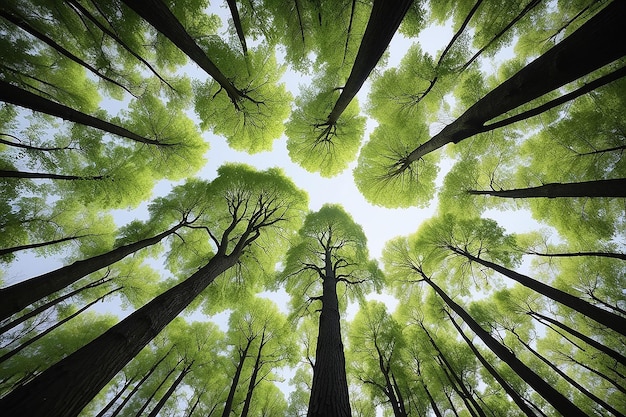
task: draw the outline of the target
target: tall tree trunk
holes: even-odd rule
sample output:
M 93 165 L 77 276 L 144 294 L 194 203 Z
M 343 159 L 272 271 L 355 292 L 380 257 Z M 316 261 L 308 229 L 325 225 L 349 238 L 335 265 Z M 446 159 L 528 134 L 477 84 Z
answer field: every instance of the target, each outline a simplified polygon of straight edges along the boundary
M 511 331 L 516 337 L 519 342 L 537 358 L 564 379 L 570 384 L 590 399 L 617 417 L 624 417 L 624 415 L 608 404 L 603 400 L 588 390 L 560 369 L 554 364 L 534 349 L 519 336 L 515 331 Z
M 626 26 L 622 24 L 626 17 L 626 4 L 622 1 L 613 1 L 568 37 L 536 59 L 475 103 L 458 118 L 429 140 L 412 151 L 399 169 L 404 170 L 413 162 L 418 161 L 426 155 L 450 143 L 457 143 L 482 131 L 485 123 L 568 83 L 578 79 L 626 55 L 626 43 L 614 41 L 626 37 Z
M 428 389 L 426 384 L 422 381 L 422 385 L 425 391 L 430 403 L 432 409 L 436 416 L 437 417 L 443 417 L 443 416 L 437 405 L 437 404 L 432 395 Z
M 604 345 L 557 320 L 537 312 L 531 311 L 527 313 L 539 321 L 544 320 L 558 327 L 576 337 L 584 342 L 614 359 L 626 367 L 626 356 Z
M 469 413 L 471 417 L 477 417 L 477 414 L 471 404 L 469 400 L 470 396 L 465 392 L 466 390 L 464 386 L 456 377 L 453 371 L 450 371 L 448 367 L 444 363 L 441 356 L 436 356 L 437 362 L 446 377 L 448 381 L 450 386 L 463 402 L 467 412 Z
M 247 54 L 247 46 L 244 33 L 243 28 L 238 9 L 236 0 L 226 0 L 233 20 L 233 24 L 235 27 L 237 35 L 243 50 L 244 55 Z
M 43 415 L 50 417 L 76 417 L 93 397 L 169 323 L 175 318 L 219 275 L 237 263 L 241 252 L 229 255 L 218 253 L 207 264 L 187 279 L 158 296 L 94 340 L 49 368 L 28 384 L 15 390 L 0 400 L 0 408 L 13 417 Z
M 403 414 L 400 408 L 400 402 L 396 396 L 396 393 L 394 385 L 391 380 L 390 375 L 390 368 L 389 363 L 385 363 L 385 359 L 376 341 L 374 343 L 378 356 L 379 368 L 385 380 L 385 386 L 383 391 L 386 395 L 392 408 L 395 417 L 406 417 L 406 414 Z
M 24 250 L 33 249 L 44 247 L 79 239 L 90 236 L 88 235 L 79 235 L 77 236 L 71 236 L 63 238 L 53 240 L 45 242 L 41 242 L 32 244 L 23 245 L 7 248 L 0 249 L 0 256 L 6 255 L 12 253 Z M 0 319 L 4 319 L 1 316 Z M 2 292 L 0 292 L 1 297 Z
M 239 360 L 236 367 L 234 376 L 233 376 L 228 396 L 227 397 L 222 414 L 222 417 L 229 417 L 230 413 L 231 413 L 234 401 L 234 397 L 238 386 L 241 373 L 251 345 L 255 337 L 252 337 L 247 339 L 246 345 L 243 349 L 239 348 Z
M 13 85 L 0 79 L 0 100 L 9 103 L 38 112 L 54 116 L 77 123 L 94 128 L 141 143 L 163 147 L 172 146 L 176 144 L 164 143 L 138 135 L 122 127 L 79 111 L 45 98 Z
M 107 404 L 100 411 L 96 416 L 97 417 L 103 417 L 107 414 L 108 410 L 112 408 L 113 406 L 117 401 L 135 380 L 134 378 L 129 378 L 123 386 Z
M 185 376 L 189 373 L 193 364 L 192 360 L 180 373 L 176 380 L 171 385 L 167 391 L 161 398 L 157 404 L 150 413 L 147 417 L 156 417 L 167 401 L 175 391 L 180 384 L 183 380 Z
M 333 269 L 330 250 L 326 249 L 323 283 L 322 308 L 320 313 L 315 363 L 313 369 L 313 379 L 307 417 L 351 417 L 351 411 L 345 365 L 344 349 L 341 337 L 341 331 L 339 307 L 337 292 L 337 280 Z
M 240 417 L 247 417 L 250 407 L 255 387 L 256 389 L 258 373 L 262 365 L 261 361 L 262 355 L 262 351 L 266 343 L 265 335 L 265 331 L 263 331 L 257 352 L 253 369 L 249 382 L 245 400 L 241 413 Z
M 155 236 L 127 245 L 121 246 L 106 253 L 82 260 L 73 263 L 55 270 L 21 282 L 5 288 L 0 288 L 0 320 L 3 320 L 20 311 L 29 305 L 70 285 L 89 274 L 111 265 L 143 248 L 156 244 L 185 225 L 187 221 L 182 221 L 171 228 Z
M 154 389 L 150 395 L 144 402 L 142 406 L 135 415 L 135 417 L 143 417 L 143 414 L 152 400 L 156 395 L 157 393 L 175 371 L 179 364 L 183 362 L 182 357 L 176 364 L 175 366 L 170 369 L 166 375 L 161 381 L 158 386 Z
M 35 172 L 28 172 L 13 170 L 0 170 L 0 178 L 11 178 L 34 179 L 40 179 L 63 180 L 69 181 L 84 180 L 102 180 L 108 178 L 105 176 L 83 176 L 67 175 L 47 173 Z
M 110 291 L 104 295 L 89 303 L 67 317 L 59 321 L 45 330 L 28 340 L 18 346 L 0 357 L 0 364 L 12 357 L 54 330 L 72 319 L 88 309 L 95 304 L 100 301 L 104 300 L 107 296 L 112 294 L 122 289 L 124 287 L 119 287 Z
M 626 253 L 604 252 L 575 252 L 555 253 L 528 251 L 529 252 L 524 252 L 525 254 L 538 256 L 543 257 L 583 257 L 587 256 L 592 257 L 600 257 L 611 258 L 615 259 L 626 260 Z
M 504 198 L 562 198 L 567 197 L 571 198 L 576 197 L 607 197 L 611 198 L 626 197 L 626 179 L 616 179 L 599 180 L 571 183 L 553 183 L 545 184 L 541 186 L 517 189 L 501 190 L 466 190 L 467 193 L 473 195 L 486 195 Z
M 0 133 L 0 136 L 5 136 L 13 139 L 13 141 L 6 140 L 0 138 L 0 143 L 5 145 L 17 148 L 31 151 L 50 152 L 70 150 L 78 150 L 79 148 L 69 146 L 59 147 L 40 147 L 32 146 L 21 143 L 20 144 L 21 140 L 16 136 L 4 133 Z
M 540 395 L 558 411 L 565 416 L 584 416 L 585 414 L 575 405 L 571 401 L 538 375 L 531 369 L 517 358 L 514 354 L 494 338 L 477 323 L 461 306 L 457 304 L 438 286 L 420 270 L 418 271 L 426 283 L 432 287 L 435 291 L 444 301 L 470 328 L 483 342 L 490 349 Z
M 573 357 L 563 353 L 559 352 L 564 356 L 570 361 L 580 366 L 597 375 L 601 378 L 605 380 L 614 386 L 614 387 L 625 395 L 626 395 L 626 387 L 620 385 L 618 381 L 610 377 L 604 373 L 599 371 L 584 363 L 579 361 Z
M 398 0 L 391 2 L 383 0 L 374 0 L 370 17 L 365 31 L 350 74 L 342 91 L 327 119 L 326 125 L 335 125 L 341 115 L 356 95 L 382 56 L 411 5 L 414 0 Z
M 626 336 L 626 318 L 617 315 L 593 305 L 580 298 L 548 285 L 541 282 L 492 262 L 476 257 L 465 251 L 449 245 L 448 249 L 459 255 L 463 256 L 472 261 L 480 264 L 516 281 L 522 285 L 572 309 L 625 336 Z

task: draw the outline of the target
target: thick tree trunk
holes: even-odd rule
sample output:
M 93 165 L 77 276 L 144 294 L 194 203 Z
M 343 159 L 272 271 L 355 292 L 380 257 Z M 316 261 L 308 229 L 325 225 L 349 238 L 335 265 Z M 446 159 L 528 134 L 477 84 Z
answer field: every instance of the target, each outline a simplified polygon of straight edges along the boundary
M 183 380 L 185 376 L 189 373 L 193 364 L 192 360 L 187 366 L 183 368 L 179 375 L 176 379 L 171 385 L 165 394 L 161 398 L 157 404 L 152 410 L 148 416 L 149 417 L 156 417 L 167 401 L 175 391 L 180 384 Z
M 488 371 L 500 385 L 509 396 L 515 403 L 523 413 L 529 417 L 535 417 L 535 414 L 525 401 L 511 386 L 497 371 L 484 357 L 472 342 L 465 334 L 461 328 L 456 322 L 450 313 L 446 310 L 444 310 L 458 332 L 480 362 Z
M 339 118 L 356 95 L 382 56 L 411 5 L 414 0 L 398 0 L 391 2 L 383 0 L 374 0 L 370 17 L 365 31 L 350 74 L 341 93 L 329 115 L 326 124 L 331 125 L 336 124 Z
M 456 143 L 483 131 L 483 127 L 487 122 L 564 85 L 580 78 L 626 55 L 626 43 L 615 41 L 626 37 L 626 26 L 622 23 L 626 18 L 626 3 L 622 1 L 613 1 L 568 37 L 522 69 L 482 98 L 468 109 L 458 118 L 429 140 L 413 150 L 399 170 L 406 169 L 411 163 L 419 160 L 428 154 L 450 143 Z
M 551 183 L 540 186 L 519 189 L 501 190 L 497 191 L 481 190 L 466 190 L 467 193 L 473 195 L 485 195 L 506 198 L 561 198 L 584 197 L 607 197 L 611 198 L 626 197 L 626 179 L 618 179 L 598 180 L 573 183 Z
M 67 175 L 47 173 L 33 172 L 28 172 L 12 170 L 0 170 L 0 178 L 11 178 L 34 179 L 40 179 L 63 180 L 69 181 L 84 180 L 102 180 L 108 178 L 105 176 L 83 176 Z
M 240 253 L 236 255 L 217 254 L 203 267 L 187 279 L 160 295 L 94 340 L 49 368 L 28 384 L 14 391 L 0 400 L 0 409 L 12 417 L 44 415 L 48 417 L 76 417 L 90 400 L 170 322 L 175 318 L 219 275 L 237 263 Z
M 89 274 L 111 265 L 127 256 L 136 252 L 141 249 L 158 243 L 166 237 L 172 234 L 185 225 L 185 221 L 180 223 L 158 235 L 127 245 L 119 247 L 109 252 L 76 262 L 58 269 L 21 282 L 0 290 L 0 320 L 3 320 L 20 311 L 24 308 L 40 299 L 59 291 Z
M 565 416 L 586 416 L 583 412 L 567 398 L 522 362 L 509 350 L 494 338 L 477 323 L 461 306 L 457 304 L 438 286 L 429 278 L 420 271 L 425 282 L 432 287 L 435 291 L 454 312 L 458 315 L 483 342 L 487 347 L 503 361 L 540 395 L 558 411 Z
M 239 360 L 236 367 L 234 375 L 232 379 L 230 388 L 229 393 L 226 400 L 222 414 L 222 417 L 229 417 L 230 413 L 231 413 L 234 401 L 234 397 L 238 386 L 241 373 L 251 345 L 254 339 L 254 337 L 248 338 L 245 346 L 243 349 L 239 348 Z
M 533 290 L 582 314 L 615 331 L 622 335 L 626 336 L 626 318 L 621 317 L 606 310 L 601 309 L 577 297 L 533 279 L 529 277 L 494 263 L 476 257 L 464 251 L 452 246 L 447 246 L 451 251 L 465 257 L 470 260 L 489 268 L 507 277 L 516 281 L 522 285 Z
M 122 127 L 89 115 L 53 101 L 42 97 L 4 81 L 0 79 L 0 100 L 9 103 L 38 112 L 54 116 L 77 123 L 88 126 L 141 143 L 164 147 L 165 146 L 172 146 L 176 144 L 164 143 L 138 135 Z
M 326 250 L 326 257 L 325 276 L 323 280 L 322 308 L 320 314 L 315 364 L 313 368 L 313 379 L 307 417 L 350 417 L 351 413 L 346 372 L 344 351 L 341 336 L 340 316 L 337 292 L 337 280 L 333 269 L 330 250 Z

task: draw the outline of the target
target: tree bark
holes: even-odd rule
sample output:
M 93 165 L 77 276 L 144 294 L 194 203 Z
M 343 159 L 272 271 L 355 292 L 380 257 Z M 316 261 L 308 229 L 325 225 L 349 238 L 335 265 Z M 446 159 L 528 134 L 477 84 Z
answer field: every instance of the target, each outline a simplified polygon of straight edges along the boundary
M 622 24 L 626 17 L 626 3 L 619 1 L 613 1 L 573 33 L 497 87 L 469 108 L 458 118 L 429 140 L 412 151 L 399 167 L 400 171 L 432 152 L 450 143 L 457 143 L 482 131 L 485 123 L 566 84 L 576 80 L 626 55 L 626 43 L 615 43 L 616 39 L 626 38 L 626 26 Z
M 339 306 L 337 292 L 337 280 L 333 269 L 330 249 L 325 250 L 325 265 L 323 281 L 322 306 L 319 322 L 318 335 L 316 350 L 316 358 L 313 370 L 313 379 L 307 417 L 351 417 L 351 411 L 347 381 L 343 343 L 342 344 Z
M 466 192 L 471 195 L 485 195 L 506 198 L 548 198 L 599 197 L 606 197 L 613 198 L 626 197 L 626 179 L 616 179 L 599 180 L 571 183 L 553 183 L 545 184 L 541 186 L 517 189 L 503 190 L 467 190 Z
M 73 109 L 64 105 L 42 97 L 0 79 L 0 100 L 9 103 L 38 112 L 54 116 L 77 123 L 94 128 L 141 143 L 163 147 L 172 146 L 176 144 L 164 143 L 138 135 L 122 127 Z
M 119 247 L 109 252 L 76 262 L 58 269 L 21 282 L 0 290 L 0 320 L 3 320 L 20 311 L 24 308 L 40 299 L 59 291 L 89 274 L 111 265 L 127 256 L 136 252 L 141 249 L 158 243 L 166 237 L 174 233 L 187 223 L 183 221 L 164 232 L 152 237 L 127 245 Z
M 50 417 L 76 417 L 90 400 L 170 322 L 181 312 L 219 275 L 237 263 L 241 253 L 226 255 L 218 253 L 207 264 L 187 279 L 160 295 L 94 340 L 49 368 L 28 384 L 15 390 L 0 400 L 0 408 L 13 417 L 43 415 Z
M 148 416 L 149 417 L 156 417 L 167 401 L 171 396 L 183 380 L 185 376 L 189 373 L 193 364 L 192 360 L 181 372 L 177 378 L 167 391 L 161 398 L 157 404 L 152 410 Z
M 495 339 L 476 322 L 461 306 L 456 303 L 438 286 L 420 270 L 419 272 L 426 283 L 432 287 L 435 291 L 444 301 L 472 330 L 485 344 L 495 354 L 508 365 L 528 384 L 540 395 L 558 411 L 565 416 L 584 416 L 585 414 L 566 397 L 544 380 L 531 369 L 517 358 L 513 353 Z
M 578 312 L 619 333 L 626 336 L 626 318 L 621 317 L 606 310 L 601 309 L 577 297 L 509 269 L 499 265 L 474 256 L 467 252 L 452 246 L 447 246 L 451 251 L 465 257 L 470 260 L 476 262 L 520 283 L 520 284 L 537 292 Z

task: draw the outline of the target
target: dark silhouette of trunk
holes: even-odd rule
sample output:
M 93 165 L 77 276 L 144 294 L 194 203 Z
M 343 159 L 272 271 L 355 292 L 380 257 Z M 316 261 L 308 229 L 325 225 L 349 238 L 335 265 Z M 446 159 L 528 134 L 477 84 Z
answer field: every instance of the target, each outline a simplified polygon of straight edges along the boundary
M 185 219 L 168 230 L 155 236 L 130 244 L 121 246 L 106 253 L 82 260 L 73 263 L 55 270 L 21 282 L 5 288 L 0 288 L 0 320 L 3 320 L 20 311 L 29 305 L 43 298 L 63 289 L 89 274 L 111 265 L 143 248 L 156 244 L 188 223 Z
M 400 0 L 389 2 L 382 0 L 374 0 L 370 17 L 365 31 L 350 74 L 333 108 L 328 116 L 326 123 L 329 127 L 335 125 L 342 114 L 363 85 L 387 48 L 392 38 L 414 0 Z
M 6 10 L 0 10 L 0 16 L 14 24 L 46 44 L 60 54 L 66 57 L 72 61 L 85 68 L 98 77 L 103 79 L 123 89 L 132 95 L 133 94 L 128 88 L 100 72 L 94 67 L 69 51 L 57 43 L 52 39 L 32 26 L 21 16 L 12 13 Z
M 98 302 L 103 300 L 108 296 L 122 289 L 124 287 L 119 287 L 110 291 L 104 295 L 89 303 L 78 310 L 74 313 L 56 323 L 40 333 L 28 340 L 24 342 L 15 348 L 1 356 L 0 357 L 0 363 L 2 363 L 20 352 L 24 349 L 37 341 L 54 330 L 72 319 L 88 309 L 92 306 Z
M 307 417 L 351 417 L 351 411 L 345 366 L 345 359 L 341 333 L 340 316 L 337 292 L 337 280 L 333 266 L 331 248 L 326 248 L 325 253 L 325 266 L 321 278 L 323 279 L 322 308 L 320 313 L 315 362 L 313 369 L 313 379 Z
M 175 391 L 180 384 L 183 380 L 186 375 L 190 372 L 193 365 L 193 360 L 187 366 L 183 368 L 179 375 L 174 382 L 167 391 L 161 398 L 157 404 L 150 413 L 147 417 L 156 417 L 167 401 Z
M 76 236 L 71 236 L 63 238 L 53 240 L 45 242 L 41 242 L 32 244 L 22 245 L 8 248 L 0 249 L 0 257 L 5 255 L 24 250 L 34 249 L 43 247 L 48 246 L 56 245 L 57 244 L 79 239 L 90 236 L 88 235 L 78 235 Z M 2 297 L 3 289 L 0 289 L 0 297 Z M 0 317 L 0 319 L 4 319 L 6 317 Z
M 529 311 L 528 314 L 540 321 L 544 320 L 558 327 L 581 340 L 619 362 L 621 364 L 626 366 L 626 357 L 618 352 L 602 344 L 570 327 L 561 322 L 550 317 L 534 311 Z
M 129 378 L 121 389 L 119 389 L 115 396 L 107 403 L 105 407 L 104 406 L 96 416 L 97 417 L 104 417 L 107 413 L 119 399 L 123 394 L 135 380 L 135 377 L 131 378 Z
M 242 348 L 238 346 L 239 352 L 239 358 L 231 384 L 228 396 L 227 397 L 222 414 L 222 417 L 229 417 L 230 413 L 231 413 L 234 401 L 234 398 L 244 364 L 248 354 L 251 345 L 255 338 L 256 337 L 248 337 L 246 343 L 246 345 Z
M 175 91 L 174 87 L 169 84 L 154 68 L 154 67 L 131 48 L 116 34 L 101 23 L 89 10 L 84 7 L 76 0 L 66 0 L 66 2 L 79 16 L 87 18 L 90 21 L 104 33 L 114 40 L 118 44 L 149 69 L 157 78 L 171 89 Z M 101 13 L 102 17 L 111 25 L 107 18 Z M 100 11 L 96 2 L 93 2 L 95 7 Z
M 404 411 L 404 405 L 399 397 L 398 397 L 400 392 L 394 377 L 392 382 L 392 375 L 389 362 L 385 358 L 380 349 L 375 339 L 374 343 L 378 357 L 379 368 L 385 380 L 385 386 L 380 388 L 387 397 L 392 408 L 395 417 L 407 417 L 406 411 Z
M 516 357 L 510 350 L 499 342 L 480 326 L 461 306 L 456 303 L 438 286 L 427 276 L 419 269 L 415 269 L 423 278 L 423 279 L 443 300 L 470 328 L 483 342 L 497 356 L 503 361 L 540 395 L 558 411 L 562 414 L 568 416 L 584 416 L 584 413 L 566 397 L 557 390 Z
M 144 375 L 140 381 L 135 385 L 131 391 L 125 398 L 122 402 L 113 412 L 110 417 L 114 417 L 118 415 L 124 407 L 133 397 L 143 384 L 155 371 L 161 362 L 162 362 L 168 357 L 172 350 L 174 346 L 172 346 L 168 352 L 161 358 L 155 363 L 152 366 Z
M 141 143 L 163 147 L 172 146 L 176 144 L 164 143 L 138 135 L 122 127 L 63 105 L 51 100 L 47 99 L 4 81 L 0 79 L 0 100 L 9 103 L 38 112 L 54 116 L 77 123 L 94 128 Z
M 143 417 L 143 414 L 152 400 L 156 395 L 157 393 L 175 371 L 178 366 L 183 362 L 182 357 L 176 364 L 173 368 L 171 368 L 164 378 L 161 381 L 157 387 L 153 390 L 151 394 L 144 402 L 142 406 L 139 410 L 135 415 L 135 417 Z
M 94 340 L 49 368 L 28 384 L 15 390 L 0 400 L 0 408 L 13 417 L 24 416 L 45 415 L 49 417 L 70 417 L 77 416 L 90 400 L 168 324 L 175 318 L 219 275 L 237 263 L 244 245 L 238 243 L 236 252 L 226 255 L 221 248 L 209 262 L 188 278 L 155 298 Z M 243 242 L 249 242 L 255 238 L 249 235 L 242 236 Z
M 626 319 L 589 303 L 580 298 L 550 286 L 519 273 L 499 265 L 474 256 L 467 252 L 453 246 L 447 245 L 448 249 L 457 254 L 465 257 L 470 260 L 480 264 L 516 281 L 522 285 L 572 309 L 625 336 L 626 336 Z
M 614 379 L 610 377 L 604 373 L 597 370 L 584 363 L 579 361 L 573 357 L 563 353 L 558 352 L 570 361 L 584 368 L 597 375 L 601 378 L 612 384 L 615 388 L 626 395 L 626 388 L 622 386 Z
M 447 377 L 448 377 L 453 388 L 461 390 L 457 392 L 463 400 L 469 412 L 473 415 L 476 415 L 472 409 L 472 406 L 480 417 L 486 417 L 485 413 L 475 400 L 454 368 L 443 352 L 440 349 L 423 323 L 420 322 L 419 325 L 427 336 L 431 345 L 435 348 L 442 363 L 442 368 Z
M 32 151 L 51 152 L 69 150 L 78 150 L 78 148 L 68 146 L 62 147 L 38 147 L 24 144 L 20 143 L 20 139 L 13 135 L 8 134 L 4 133 L 0 133 L 0 137 L 1 136 L 9 137 L 17 141 L 17 142 L 6 140 L 0 138 L 0 144 L 3 144 L 9 146 L 27 150 Z
M 545 198 L 590 197 L 626 197 L 626 179 L 608 179 L 571 183 L 553 183 L 545 184 L 541 186 L 517 189 L 501 190 L 466 190 L 467 193 L 473 195 L 486 195 L 504 198 Z
M 193 405 L 187 410 L 186 417 L 192 417 L 194 413 L 194 412 L 199 404 L 202 397 L 205 392 L 205 390 L 203 390 L 203 391 L 196 395 L 195 391 L 194 394 L 196 398 Z M 209 417 L 211 415 L 212 411 L 209 413 Z
M 432 395 L 428 389 L 426 384 L 422 381 L 422 385 L 425 391 L 430 403 L 431 407 L 433 411 L 437 417 L 443 417 L 443 416 L 437 405 L 437 404 Z
M 437 356 L 436 358 L 440 368 L 443 372 L 446 377 L 450 386 L 453 390 L 463 402 L 466 410 L 471 417 L 477 417 L 477 415 L 469 400 L 469 396 L 462 391 L 460 387 L 464 388 L 463 384 L 457 385 L 459 381 L 455 381 L 455 380 L 443 362 L 442 363 L 441 357 Z M 452 401 L 449 402 L 452 404 Z
M 246 396 L 240 417 L 247 417 L 250 407 L 253 394 L 255 389 L 257 385 L 257 380 L 260 369 L 263 365 L 261 361 L 262 355 L 262 351 L 267 341 L 265 337 L 265 329 L 262 334 L 254 364 L 247 391 Z
M 626 145 L 621 145 L 615 147 L 596 150 L 588 152 L 582 153 L 577 153 L 578 156 L 596 155 L 610 152 L 614 152 L 618 151 L 621 153 L 626 150 Z
M 0 335 L 14 328 L 18 325 L 65 300 L 74 296 L 85 290 L 97 287 L 113 280 L 111 279 L 104 278 L 83 286 L 73 291 L 49 301 L 8 323 L 0 327 Z
M 233 20 L 233 24 L 235 27 L 238 38 L 241 44 L 244 55 L 247 54 L 247 46 L 243 29 L 237 5 L 236 0 L 226 0 Z
M 68 180 L 70 181 L 77 180 L 102 180 L 108 178 L 105 176 L 84 176 L 66 175 L 47 173 L 32 172 L 28 172 L 12 170 L 0 170 L 0 178 L 11 178 L 34 179 Z
M 122 0 L 126 5 L 160 32 L 197 64 L 221 86 L 226 92 L 237 109 L 239 108 L 237 104 L 241 99 L 252 99 L 233 85 L 226 75 L 221 72 L 189 34 L 180 22 L 163 1 L 159 0 Z
M 548 253 L 532 251 L 528 251 L 524 254 L 539 256 L 544 257 L 586 257 L 584 256 L 599 257 L 612 258 L 617 259 L 626 260 L 626 254 L 622 253 L 608 252 L 577 252 L 555 253 Z
M 623 24 L 626 14 L 626 3 L 619 1 L 613 1 L 560 43 L 556 45 L 501 84 L 469 108 L 458 118 L 429 140 L 416 148 L 403 160 L 398 162 L 398 171 L 403 171 L 413 162 L 418 161 L 426 155 L 450 143 L 457 143 L 478 133 L 485 131 L 485 124 L 491 120 L 582 77 L 626 55 L 626 43 L 616 43 L 615 40 L 626 37 L 626 28 Z
M 494 378 L 524 414 L 530 417 L 535 417 L 535 414 L 526 402 L 496 370 L 484 357 L 472 342 L 465 334 L 449 312 L 445 308 L 444 311 L 447 315 L 457 331 L 480 362 Z
M 460 417 L 459 414 L 456 409 L 456 406 L 455 406 L 450 394 L 444 388 L 443 391 L 445 396 L 448 401 L 449 406 L 450 404 L 450 409 L 451 409 L 455 417 Z

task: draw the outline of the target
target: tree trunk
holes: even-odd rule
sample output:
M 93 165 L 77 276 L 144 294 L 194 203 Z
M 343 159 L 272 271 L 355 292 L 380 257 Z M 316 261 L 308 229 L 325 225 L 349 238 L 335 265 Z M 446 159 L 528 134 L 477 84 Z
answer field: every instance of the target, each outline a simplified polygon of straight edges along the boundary
M 383 391 L 386 395 L 392 408 L 395 417 L 406 417 L 406 412 L 404 415 L 400 408 L 400 402 L 396 396 L 395 388 L 391 380 L 390 375 L 389 363 L 385 364 L 385 359 L 382 354 L 375 340 L 374 344 L 378 355 L 379 368 L 384 377 L 385 381 L 385 388 Z
M 473 195 L 486 195 L 507 198 L 536 198 L 589 197 L 604 197 L 613 198 L 626 197 L 626 179 L 608 179 L 571 183 L 551 183 L 540 186 L 526 188 L 494 191 L 484 190 L 466 190 L 467 193 Z
M 64 180 L 70 181 L 79 180 L 102 180 L 108 178 L 105 176 L 83 176 L 67 175 L 47 173 L 33 172 L 27 172 L 12 170 L 0 170 L 0 178 L 11 178 L 34 179 L 41 179 Z
M 23 245 L 8 248 L 0 249 L 0 256 L 6 255 L 14 252 L 31 249 L 54 245 L 65 242 L 82 238 L 89 236 L 87 235 L 80 235 L 78 236 L 72 236 L 45 242 Z M 2 294 L 0 291 L 0 298 Z
M 559 352 L 563 355 L 570 361 L 580 366 L 597 375 L 601 378 L 605 380 L 614 386 L 614 387 L 625 395 L 626 395 L 626 388 L 622 386 L 614 379 L 610 377 L 604 373 L 599 371 L 584 363 L 577 360 L 573 357 L 563 353 Z
M 485 123 L 505 113 L 574 81 L 618 59 L 626 54 L 626 43 L 614 40 L 626 38 L 626 26 L 622 24 L 626 17 L 626 3 L 619 1 L 613 1 L 560 43 L 556 45 L 501 84 L 469 108 L 458 118 L 429 140 L 413 150 L 403 163 L 403 170 L 426 155 L 450 143 L 455 143 L 481 132 Z
M 108 411 L 123 394 L 134 381 L 134 378 L 129 378 L 126 382 L 122 388 L 118 390 L 118 391 L 115 395 L 100 411 L 96 416 L 97 417 L 104 417 Z
M 382 56 L 411 5 L 414 0 L 398 0 L 391 2 L 383 0 L 374 0 L 370 17 L 352 68 L 351 72 L 341 93 L 329 115 L 326 124 L 335 125 L 343 112 L 356 95 Z
M 525 401 L 511 386 L 497 371 L 484 357 L 472 342 L 465 334 L 449 312 L 444 309 L 450 320 L 453 324 L 457 331 L 461 336 L 477 358 L 481 363 L 501 386 L 504 390 L 515 403 L 523 413 L 529 417 L 535 417 L 535 414 Z
M 499 265 L 474 256 L 467 252 L 452 246 L 447 246 L 451 251 L 489 268 L 507 277 L 516 281 L 522 285 L 535 291 L 580 313 L 617 332 L 622 335 L 626 336 L 626 318 L 621 317 L 608 311 L 597 307 L 577 297 L 533 279 L 529 277 Z
M 40 275 L 5 288 L 0 288 L 0 320 L 3 320 L 20 311 L 29 305 L 68 286 L 89 274 L 111 265 L 127 256 L 136 252 L 141 249 L 158 243 L 166 237 L 174 233 L 187 223 L 183 221 L 164 232 L 150 238 L 144 239 L 134 243 L 116 248 L 109 252 L 86 259 L 78 261 L 50 272 Z
M 63 319 L 59 321 L 50 327 L 28 340 L 18 346 L 0 357 L 0 364 L 12 357 L 54 330 L 78 315 L 85 311 L 98 302 L 104 300 L 107 296 L 116 292 L 122 289 L 124 287 L 119 287 L 110 291 L 104 295 L 89 303 L 78 310 L 74 313 Z
M 234 398 L 244 364 L 248 354 L 249 349 L 255 337 L 247 338 L 247 343 L 243 349 L 239 348 L 239 359 L 231 384 L 228 396 L 227 397 L 222 414 L 222 417 L 229 417 L 230 413 L 231 413 L 234 401 Z
M 476 322 L 461 306 L 457 304 L 438 286 L 420 270 L 420 273 L 424 279 L 444 301 L 472 330 L 483 342 L 490 349 L 540 395 L 558 411 L 565 416 L 584 416 L 585 414 L 565 396 L 544 380 L 531 369 L 517 358 L 513 353 L 495 339 Z
M 173 368 L 169 370 L 165 377 L 161 381 L 157 387 L 153 390 L 151 394 L 144 402 L 142 406 L 139 410 L 135 415 L 135 417 L 143 417 L 143 414 L 152 400 L 156 395 L 159 390 L 166 382 L 169 378 L 174 372 L 180 363 L 182 363 L 183 359 L 179 359 L 179 360 Z
M 443 363 L 441 356 L 437 356 L 436 358 L 439 366 L 448 380 L 450 386 L 463 402 L 467 412 L 468 412 L 471 417 L 477 417 L 477 415 L 469 400 L 470 396 L 465 392 L 466 390 L 463 384 L 459 381 L 454 372 L 450 371 L 448 367 Z
M 262 351 L 266 342 L 265 335 L 265 331 L 263 331 L 252 372 L 250 379 L 246 396 L 240 417 L 247 417 L 249 411 L 252 398 L 254 390 L 257 384 L 256 380 L 257 380 L 259 370 L 263 364 L 261 363 Z
M 531 311 L 527 313 L 539 321 L 544 320 L 558 327 L 576 337 L 584 342 L 614 359 L 626 367 L 626 357 L 618 352 L 606 346 L 568 326 L 561 322 L 550 317 L 534 311 Z
M 345 359 L 341 333 L 339 306 L 337 292 L 337 280 L 332 266 L 331 253 L 327 248 L 325 259 L 325 275 L 323 279 L 322 310 L 320 314 L 315 364 L 313 368 L 313 379 L 307 417 L 351 417 L 351 411 L 345 365 Z
M 180 384 L 184 378 L 190 371 L 193 364 L 192 360 L 181 372 L 173 384 L 169 387 L 168 391 L 164 394 L 157 404 L 150 413 L 147 417 L 156 417 L 167 401 L 171 396 Z
M 187 279 L 160 295 L 94 340 L 49 368 L 28 384 L 14 391 L 0 400 L 0 408 L 13 417 L 43 415 L 50 417 L 73 417 L 78 415 L 94 396 L 170 322 L 181 312 L 219 275 L 237 263 L 241 252 L 229 255 L 217 253 L 207 264 Z
M 427 386 L 422 380 L 422 385 L 426 393 L 433 411 L 437 417 L 443 417 L 443 416 L 430 392 L 427 387 Z
M 238 38 L 241 44 L 244 55 L 247 54 L 247 46 L 243 29 L 242 24 L 237 6 L 236 0 L 226 0 L 233 20 L 233 24 L 235 27 Z
M 611 258 L 615 259 L 626 260 L 626 253 L 604 252 L 577 252 L 555 253 L 546 253 L 533 251 L 523 252 L 528 255 L 532 255 L 544 257 L 582 257 L 586 256 L 599 257 Z
M 103 131 L 109 133 L 127 138 L 137 142 L 163 147 L 176 145 L 168 143 L 162 143 L 156 140 L 146 138 L 130 131 L 122 127 L 89 115 L 53 101 L 42 97 L 4 81 L 0 79 L 0 100 L 9 103 L 38 112 L 54 116 L 77 123 L 95 128 Z

